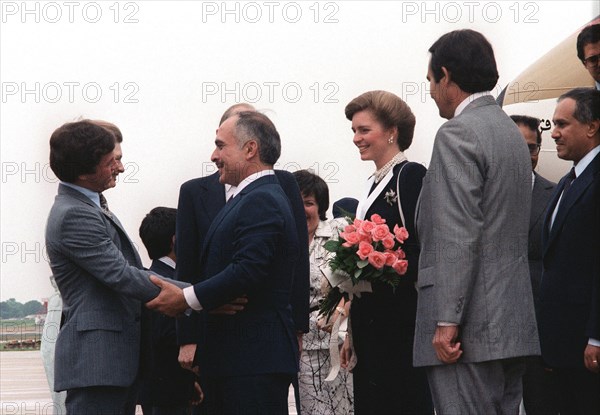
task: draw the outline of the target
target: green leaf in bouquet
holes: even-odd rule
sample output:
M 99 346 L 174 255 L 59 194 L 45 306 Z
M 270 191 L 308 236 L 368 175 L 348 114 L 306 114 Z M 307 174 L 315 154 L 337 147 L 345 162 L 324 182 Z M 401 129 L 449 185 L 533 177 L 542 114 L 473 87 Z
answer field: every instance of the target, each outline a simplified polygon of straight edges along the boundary
M 360 260 L 359 262 L 358 260 L 356 264 L 359 269 L 365 268 L 369 264 L 368 260 Z
M 354 272 L 354 280 L 355 280 L 359 279 L 363 271 L 363 269 L 359 268 L 357 268 Z
M 341 245 L 343 243 L 339 240 L 335 240 L 331 239 L 324 244 L 324 247 L 327 251 L 332 252 L 336 252 Z

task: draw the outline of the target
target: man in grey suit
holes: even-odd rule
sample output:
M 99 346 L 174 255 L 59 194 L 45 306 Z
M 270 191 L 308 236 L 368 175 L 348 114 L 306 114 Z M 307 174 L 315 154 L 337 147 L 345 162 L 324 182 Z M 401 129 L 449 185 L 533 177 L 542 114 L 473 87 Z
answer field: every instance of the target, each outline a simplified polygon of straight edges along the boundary
M 551 200 L 556 185 L 535 172 L 542 141 L 542 135 L 539 128 L 540 120 L 533 117 L 522 115 L 511 115 L 510 117 L 517 125 L 528 147 L 530 155 L 532 168 L 532 201 L 530 213 L 528 246 L 529 269 L 536 314 L 537 316 L 539 308 L 539 290 L 542 273 L 542 228 L 546 209 Z M 540 356 L 532 356 L 526 359 L 526 368 L 523 378 L 523 404 L 528 415 L 558 415 L 558 388 L 555 373 L 545 366 Z
M 68 414 L 135 414 L 136 384 L 141 362 L 141 331 L 140 324 L 142 304 L 158 295 L 159 289 L 149 281 L 150 272 L 141 271 L 142 265 L 138 253 L 115 215 L 110 211 L 101 192 L 115 186 L 117 174 L 122 171 L 120 145 L 113 129 L 103 122 L 85 120 L 66 124 L 54 131 L 50 139 L 50 166 L 60 181 L 58 193 L 49 215 L 46 230 L 46 246 L 51 267 L 63 300 L 63 322 L 57 339 L 55 357 L 55 391 L 67 390 L 66 406 Z
M 431 56 L 427 77 L 430 82 L 430 92 L 442 117 L 449 120 L 438 129 L 428 172 L 424 178 L 417 215 L 417 230 L 421 245 L 414 358 L 414 366 L 426 366 L 436 414 L 478 414 L 517 413 L 522 394 L 521 377 L 524 370 L 524 356 L 540 354 L 527 261 L 527 238 L 531 197 L 531 166 L 526 146 L 515 124 L 496 103 L 489 91 L 496 85 L 498 74 L 492 47 L 482 34 L 469 29 L 446 33 L 430 47 Z

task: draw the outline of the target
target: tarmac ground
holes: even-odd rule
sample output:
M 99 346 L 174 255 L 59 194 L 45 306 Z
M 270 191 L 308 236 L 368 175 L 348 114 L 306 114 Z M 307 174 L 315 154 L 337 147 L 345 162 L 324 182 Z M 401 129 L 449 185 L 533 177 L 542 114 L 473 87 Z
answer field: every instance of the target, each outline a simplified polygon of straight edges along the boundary
M 40 352 L 39 350 L 32 351 L 0 351 L 0 414 L 5 415 L 55 415 L 54 406 L 52 402 Z M 290 390 L 290 415 L 296 415 L 293 394 Z M 139 406 L 136 415 L 142 415 L 141 410 Z

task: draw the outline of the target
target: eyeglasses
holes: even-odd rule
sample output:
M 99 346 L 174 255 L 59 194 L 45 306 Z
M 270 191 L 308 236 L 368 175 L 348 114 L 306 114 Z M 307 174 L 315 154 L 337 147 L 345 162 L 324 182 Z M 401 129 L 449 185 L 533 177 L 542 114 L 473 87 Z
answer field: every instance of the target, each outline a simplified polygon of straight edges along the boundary
M 590 67 L 598 65 L 599 60 L 600 58 L 600 54 L 596 54 L 583 59 L 583 62 L 586 67 Z
M 535 144 L 528 144 L 528 148 L 530 153 L 530 155 L 538 155 L 540 151 L 541 145 Z

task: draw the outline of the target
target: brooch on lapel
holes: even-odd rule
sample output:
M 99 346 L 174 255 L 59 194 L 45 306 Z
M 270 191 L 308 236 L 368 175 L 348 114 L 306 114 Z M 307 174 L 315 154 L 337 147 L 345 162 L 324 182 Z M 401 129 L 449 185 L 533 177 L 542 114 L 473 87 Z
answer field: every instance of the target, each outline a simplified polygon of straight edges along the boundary
M 397 197 L 396 192 L 392 189 L 391 189 L 385 193 L 384 196 L 385 201 L 391 206 L 397 201 Z

